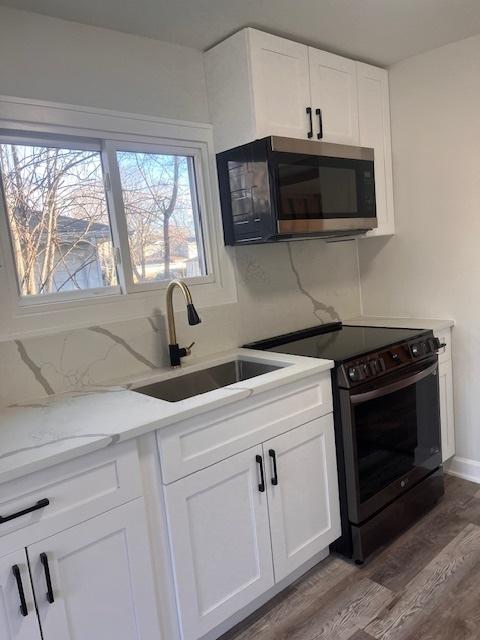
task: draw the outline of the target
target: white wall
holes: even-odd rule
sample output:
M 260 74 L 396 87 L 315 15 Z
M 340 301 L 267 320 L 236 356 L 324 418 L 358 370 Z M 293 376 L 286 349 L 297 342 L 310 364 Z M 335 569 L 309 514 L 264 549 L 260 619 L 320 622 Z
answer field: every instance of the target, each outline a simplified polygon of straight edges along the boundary
M 193 49 L 157 41 L 11 9 L 1 6 L 0 11 L 0 94 L 152 115 L 170 118 L 204 122 L 208 122 L 208 112 L 202 54 Z
M 202 55 L 191 49 L 0 7 L 0 94 L 195 121 L 208 121 L 207 103 Z M 357 256 L 354 242 L 327 244 L 320 239 L 272 246 L 241 247 L 230 252 L 237 265 L 238 303 L 199 309 L 204 322 L 196 328 L 186 326 L 184 313 L 179 313 L 179 337 L 183 345 L 196 338 L 195 356 L 204 355 L 260 338 L 356 315 L 360 312 Z M 0 405 L 32 399 L 54 392 L 79 389 L 149 372 L 152 367 L 168 366 L 164 319 L 151 317 L 146 305 L 139 305 L 138 319 L 123 320 L 115 315 L 100 320 L 102 327 L 60 327 L 50 335 L 0 341 Z M 5 288 L 0 269 L 0 303 Z
M 453 352 L 457 455 L 480 461 L 480 139 L 480 35 L 406 60 L 393 66 L 390 71 L 390 90 L 393 145 L 395 210 L 397 234 L 390 240 L 373 239 L 359 243 L 364 314 L 381 315 L 454 318 L 457 323 L 454 332 Z

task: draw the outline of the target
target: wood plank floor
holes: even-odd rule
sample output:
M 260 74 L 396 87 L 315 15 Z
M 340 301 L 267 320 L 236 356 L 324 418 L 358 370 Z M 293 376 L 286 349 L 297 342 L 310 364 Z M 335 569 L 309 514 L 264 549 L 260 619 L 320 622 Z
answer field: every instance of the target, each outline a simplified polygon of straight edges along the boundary
M 360 568 L 338 557 L 330 557 L 226 635 L 220 640 L 480 640 L 480 487 L 474 484 L 447 475 L 445 496 L 437 506 L 414 526 Z

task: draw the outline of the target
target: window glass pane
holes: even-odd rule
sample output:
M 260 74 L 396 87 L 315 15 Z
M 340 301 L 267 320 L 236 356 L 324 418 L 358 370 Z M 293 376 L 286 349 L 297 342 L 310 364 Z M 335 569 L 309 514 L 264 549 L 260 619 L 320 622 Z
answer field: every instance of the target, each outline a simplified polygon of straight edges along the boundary
M 126 151 L 118 151 L 117 158 L 119 167 L 132 263 L 134 283 L 166 280 L 176 277 L 198 277 L 206 274 L 206 269 L 198 215 L 194 176 L 193 158 L 184 156 Z
M 100 153 L 95 151 L 22 144 L 0 144 L 0 169 L 2 176 L 7 216 L 17 268 L 20 291 L 23 296 L 58 293 L 117 285 L 117 276 L 113 258 L 113 248 L 109 218 L 105 194 Z

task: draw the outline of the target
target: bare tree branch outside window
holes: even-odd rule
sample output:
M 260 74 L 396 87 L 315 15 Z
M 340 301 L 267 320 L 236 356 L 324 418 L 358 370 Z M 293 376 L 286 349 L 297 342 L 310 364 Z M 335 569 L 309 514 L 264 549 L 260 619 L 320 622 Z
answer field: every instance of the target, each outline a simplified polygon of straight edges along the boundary
M 115 287 L 118 283 L 100 147 L 89 150 L 51 144 L 0 143 L 0 171 L 7 216 L 21 296 L 28 296 Z M 195 277 L 207 275 L 196 201 L 193 158 L 181 155 L 133 151 L 118 151 L 116 155 L 120 176 L 134 284 L 168 280 L 174 277 Z
M 167 280 L 173 277 L 191 277 L 205 275 L 206 271 L 202 256 L 201 240 L 197 235 L 194 217 L 192 188 L 188 163 L 193 159 L 183 156 L 125 151 L 116 153 L 121 177 L 123 198 L 127 223 L 132 264 L 135 282 L 144 282 L 154 280 Z
M 35 295 L 71 290 L 114 286 L 118 282 L 113 260 L 113 248 L 103 180 L 102 166 L 99 152 L 43 146 L 0 144 L 0 164 L 6 208 L 16 263 L 21 295 Z

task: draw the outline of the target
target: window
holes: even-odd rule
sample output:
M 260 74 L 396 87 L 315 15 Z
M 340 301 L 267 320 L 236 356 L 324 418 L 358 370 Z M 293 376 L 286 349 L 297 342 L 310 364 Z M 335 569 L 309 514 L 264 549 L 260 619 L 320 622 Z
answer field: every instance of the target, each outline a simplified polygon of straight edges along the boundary
M 140 143 L 122 144 L 106 140 L 68 140 L 49 139 L 31 140 L 20 135 L 16 138 L 0 136 L 0 170 L 6 216 L 15 265 L 19 293 L 23 301 L 52 299 L 56 300 L 95 295 L 126 293 L 165 286 L 165 282 L 179 277 L 197 281 L 207 278 L 208 272 L 196 179 L 196 156 L 185 152 L 184 148 L 166 148 Z
M 234 254 L 224 248 L 217 184 L 212 128 L 210 124 L 169 120 L 152 116 L 0 96 L 0 338 L 10 338 L 133 319 L 138 319 L 138 339 L 151 340 L 151 323 L 144 320 L 165 312 L 165 289 L 170 278 L 181 277 L 187 280 L 198 308 L 237 303 L 237 293 L 234 269 Z M 56 182 L 51 179 L 62 162 L 68 165 Z
M 17 272 L 19 290 L 22 297 L 117 286 L 117 276 L 113 258 L 113 243 L 104 187 L 100 150 L 93 148 L 87 149 L 31 144 L 0 144 L 0 162 L 6 211 Z
M 123 203 L 127 225 L 129 246 L 132 262 L 133 279 L 135 283 L 162 280 L 169 280 L 173 277 L 193 277 L 207 275 L 203 251 L 196 199 L 193 158 L 179 155 L 125 151 L 117 151 L 116 156 L 120 173 Z

